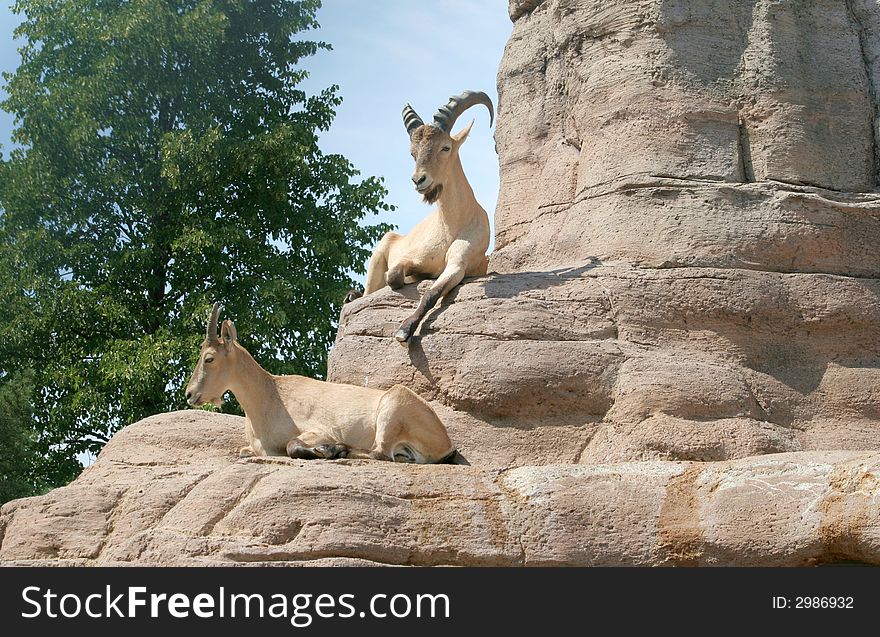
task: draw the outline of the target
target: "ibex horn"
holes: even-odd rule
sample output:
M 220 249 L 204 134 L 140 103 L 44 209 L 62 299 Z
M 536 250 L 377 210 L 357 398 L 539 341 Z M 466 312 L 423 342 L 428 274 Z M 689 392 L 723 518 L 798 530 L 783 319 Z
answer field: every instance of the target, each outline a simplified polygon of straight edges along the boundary
M 407 103 L 402 112 L 404 124 L 409 135 L 412 136 L 414 130 L 423 125 L 424 122 L 410 105 Z
M 206 339 L 210 342 L 218 340 L 217 332 L 220 307 L 220 303 L 216 302 L 213 305 L 211 313 L 208 321 Z
M 447 104 L 439 108 L 437 112 L 434 116 L 434 121 L 432 125 L 446 133 L 449 134 L 457 118 L 467 109 L 477 104 L 483 104 L 488 108 L 490 116 L 490 127 L 494 120 L 494 111 L 492 103 L 488 95 L 483 92 L 471 91 L 468 90 L 457 96 L 451 97 Z

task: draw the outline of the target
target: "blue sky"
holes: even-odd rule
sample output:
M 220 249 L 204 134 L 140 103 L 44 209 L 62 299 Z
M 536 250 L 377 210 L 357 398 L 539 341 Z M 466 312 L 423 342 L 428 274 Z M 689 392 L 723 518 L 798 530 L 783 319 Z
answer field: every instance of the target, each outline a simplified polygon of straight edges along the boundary
M 344 101 L 330 130 L 321 137 L 323 152 L 341 153 L 365 175 L 384 176 L 389 201 L 397 210 L 371 219 L 394 222 L 402 233 L 412 228 L 430 209 L 421 203 L 409 180 L 413 168 L 400 110 L 408 101 L 426 121 L 452 95 L 467 89 L 486 91 L 497 105 L 495 79 L 503 49 L 512 29 L 507 13 L 507 0 L 436 0 L 416 3 L 409 0 L 327 0 L 317 15 L 322 28 L 308 36 L 330 43 L 334 48 L 306 60 L 304 65 L 312 74 L 303 86 L 310 94 L 337 83 Z M 476 124 L 461 152 L 463 164 L 477 197 L 492 219 L 498 190 L 498 164 L 487 112 L 483 107 L 475 107 L 460 118 L 455 131 L 475 117 Z M 0 70 L 13 71 L 18 63 L 17 47 L 11 33 L 21 19 L 11 12 L 11 1 L 0 0 Z M 0 142 L 6 149 L 13 124 L 10 115 L 0 112 Z
M 14 71 L 19 62 L 17 49 L 20 44 L 13 41 L 13 31 L 20 21 L 19 17 L 11 12 L 12 3 L 5 0 L 0 0 L 0 39 L 0 71 L 8 72 Z M 13 117 L 4 111 L 0 110 L 0 145 L 7 150 L 9 146 L 9 140 L 13 125 Z M 0 97 L 5 98 L 6 92 L 0 88 Z M 1 81 L 0 85 L 5 86 L 5 81 Z
M 408 140 L 401 118 L 401 110 L 408 101 L 427 122 L 450 96 L 466 89 L 486 91 L 497 106 L 496 73 L 512 26 L 507 13 L 507 0 L 442 0 L 416 3 L 408 0 L 326 0 L 318 16 L 323 28 L 318 32 L 335 50 L 319 54 L 305 64 L 312 73 L 306 86 L 316 90 L 332 83 L 339 84 L 344 101 L 331 130 L 321 139 L 324 152 L 337 152 L 347 157 L 365 175 L 384 176 L 389 200 L 398 210 L 381 218 L 397 224 L 402 232 L 410 230 L 430 209 L 420 201 L 409 180 L 413 169 Z M 458 130 L 475 117 L 476 123 L 461 151 L 463 166 L 477 197 L 492 219 L 498 190 L 498 162 L 486 109 L 476 106 L 461 117 L 454 130 Z

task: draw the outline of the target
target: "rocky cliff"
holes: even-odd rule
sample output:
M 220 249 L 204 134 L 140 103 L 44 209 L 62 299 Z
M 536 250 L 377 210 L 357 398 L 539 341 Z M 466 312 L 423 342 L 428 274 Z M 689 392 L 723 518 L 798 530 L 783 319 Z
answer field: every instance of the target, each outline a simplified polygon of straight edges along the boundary
M 867 0 L 600 0 L 510 0 L 514 30 L 499 71 L 498 146 L 502 185 L 496 212 L 496 246 L 487 277 L 466 281 L 430 315 L 407 349 L 390 337 L 418 300 L 419 287 L 383 291 L 346 305 L 331 358 L 330 379 L 381 388 L 402 382 L 430 400 L 471 466 L 414 467 L 362 461 L 303 462 L 284 459 L 234 459 L 243 437 L 241 419 L 195 412 L 160 415 L 117 434 L 93 466 L 69 487 L 5 505 L 0 514 L 0 560 L 4 563 L 296 563 L 660 565 L 685 564 L 797 565 L 851 559 L 880 563 L 880 211 L 877 108 L 880 73 L 880 8 Z
M 787 453 L 727 462 L 697 463 L 650 461 L 609 464 L 553 464 L 504 469 L 475 466 L 416 466 L 364 461 L 296 461 L 283 458 L 235 460 L 243 429 L 242 418 L 190 411 L 156 416 L 124 429 L 103 450 L 99 460 L 72 484 L 46 495 L 7 503 L 0 517 L 0 558 L 3 564 L 102 565 L 200 565 L 219 564 L 356 565 L 802 565 L 843 558 L 880 563 L 879 453 L 853 452 Z
M 496 137 L 501 167 L 501 185 L 496 215 L 496 248 L 492 265 L 500 272 L 545 269 L 578 262 L 589 256 L 655 267 L 712 267 L 876 277 L 880 266 L 876 249 L 880 240 L 875 190 L 878 180 L 877 106 L 880 87 L 880 26 L 877 3 L 869 0 L 738 0 L 544 0 L 510 2 L 515 24 L 498 76 L 500 100 Z
M 347 307 L 331 359 L 333 379 L 382 387 L 401 381 L 451 409 L 456 437 L 479 462 L 502 465 L 666 459 L 711 461 L 794 450 L 876 449 L 880 443 L 880 198 L 875 189 L 878 177 L 875 75 L 880 83 L 880 8 L 867 0 L 752 1 L 640 0 L 522 0 L 509 3 L 515 25 L 500 68 L 497 140 L 501 176 L 491 277 L 467 282 L 431 316 L 408 351 L 395 347 L 388 337 L 414 303 L 417 291 L 383 292 Z

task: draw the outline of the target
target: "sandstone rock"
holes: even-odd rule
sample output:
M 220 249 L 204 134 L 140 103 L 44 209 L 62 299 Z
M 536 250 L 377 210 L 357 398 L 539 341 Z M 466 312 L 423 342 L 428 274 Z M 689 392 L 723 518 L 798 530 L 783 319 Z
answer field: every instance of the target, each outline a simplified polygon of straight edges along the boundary
M 594 565 L 741 564 L 798 565 L 845 559 L 880 562 L 880 512 L 873 502 L 880 496 L 880 452 L 803 452 L 710 463 L 654 461 L 613 464 L 525 466 L 505 469 L 473 466 L 415 466 L 369 461 L 298 461 L 281 458 L 234 459 L 232 452 L 243 437 L 243 419 L 202 412 L 177 412 L 151 418 L 124 429 L 75 482 L 43 496 L 7 503 L 0 512 L 0 565 L 234 564 L 335 565 Z M 221 450 L 216 443 L 234 443 Z
M 879 276 L 880 200 L 873 192 L 878 182 L 877 117 L 880 68 L 880 8 L 867 0 L 807 0 L 798 2 L 702 0 L 514 0 L 509 11 L 516 22 L 498 73 L 499 113 L 496 140 L 501 166 L 501 183 L 496 215 L 496 249 L 491 266 L 499 272 L 554 268 L 591 256 L 651 265 L 704 266 Z
M 880 11 L 875 3 L 859 0 L 700 2 L 685 0 L 511 0 L 514 28 L 498 76 L 500 103 L 496 138 L 501 168 L 501 189 L 496 210 L 496 244 L 488 277 L 467 281 L 427 320 L 409 349 L 399 348 L 388 336 L 413 307 L 417 290 L 383 291 L 344 309 L 330 367 L 331 379 L 380 387 L 402 381 L 437 402 L 465 456 L 480 467 L 668 460 L 713 462 L 806 450 L 877 450 L 880 431 L 880 199 L 878 193 L 877 116 L 880 69 Z M 747 523 L 728 522 L 725 541 L 752 536 Z M 759 508 L 763 491 L 751 491 L 738 506 Z M 741 550 L 732 562 L 754 563 Z M 804 542 L 791 534 L 783 542 Z
M 592 463 L 658 459 L 713 461 L 800 450 L 877 450 L 880 430 L 880 200 L 875 153 L 876 83 L 880 69 L 880 9 L 862 0 L 699 2 L 684 0 L 514 0 L 509 4 L 514 27 L 498 76 L 500 100 L 496 137 L 501 167 L 501 190 L 496 211 L 496 246 L 488 277 L 466 282 L 424 323 L 420 337 L 404 350 L 387 338 L 413 306 L 417 290 L 383 291 L 345 308 L 330 365 L 331 379 L 380 387 L 405 382 L 452 412 L 445 415 L 463 452 L 477 463 L 498 466 L 560 462 Z
M 408 349 L 390 339 L 399 322 L 411 312 L 418 294 L 411 287 L 402 294 L 386 289 L 345 306 L 330 364 L 331 380 L 384 388 L 402 382 L 434 401 L 464 455 L 477 464 L 493 466 L 662 459 L 709 461 L 796 450 L 877 450 L 880 434 L 880 281 L 874 279 L 707 268 L 643 269 L 621 264 L 589 264 L 546 272 L 495 275 L 466 282 L 428 318 Z
M 346 305 L 330 360 L 329 380 L 380 388 L 402 383 L 428 398 L 471 466 L 409 466 L 363 461 L 302 462 L 281 458 L 236 460 L 244 426 L 239 418 L 190 411 L 153 417 L 122 430 L 75 483 L 42 496 L 8 503 L 0 511 L 0 564 L 799 565 L 851 559 L 880 564 L 880 226 L 878 91 L 880 87 L 880 8 L 868 0 L 510 0 L 514 29 L 499 72 L 498 146 L 502 187 L 496 211 L 496 248 L 487 277 L 467 280 L 430 314 L 407 348 L 390 338 L 428 283 L 379 292 Z

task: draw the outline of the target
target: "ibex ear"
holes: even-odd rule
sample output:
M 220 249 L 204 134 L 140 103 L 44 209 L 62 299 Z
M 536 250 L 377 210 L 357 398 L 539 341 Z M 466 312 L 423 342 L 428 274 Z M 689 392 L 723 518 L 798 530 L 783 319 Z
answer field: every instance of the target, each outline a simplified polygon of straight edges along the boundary
M 472 119 L 470 123 L 461 131 L 457 134 L 452 136 L 452 138 L 455 144 L 456 148 L 461 146 L 468 136 L 474 124 L 475 120 Z
M 221 327 L 221 339 L 233 342 L 237 341 L 237 332 L 235 326 L 231 320 L 224 320 Z

